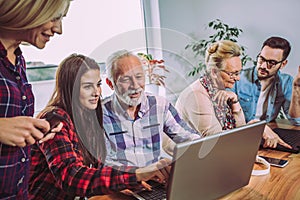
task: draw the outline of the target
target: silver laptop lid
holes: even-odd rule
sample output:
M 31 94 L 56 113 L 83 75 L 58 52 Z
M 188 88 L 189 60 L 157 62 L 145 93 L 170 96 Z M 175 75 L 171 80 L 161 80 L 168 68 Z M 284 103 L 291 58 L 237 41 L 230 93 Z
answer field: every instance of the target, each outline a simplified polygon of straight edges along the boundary
M 172 174 L 168 191 L 168 199 L 174 200 L 191 199 L 215 199 L 231 192 L 248 184 L 251 174 L 266 121 L 262 121 L 253 124 L 247 125 L 230 130 L 225 131 L 219 134 L 205 137 L 198 140 L 181 143 L 176 145 L 173 165 L 171 174 Z

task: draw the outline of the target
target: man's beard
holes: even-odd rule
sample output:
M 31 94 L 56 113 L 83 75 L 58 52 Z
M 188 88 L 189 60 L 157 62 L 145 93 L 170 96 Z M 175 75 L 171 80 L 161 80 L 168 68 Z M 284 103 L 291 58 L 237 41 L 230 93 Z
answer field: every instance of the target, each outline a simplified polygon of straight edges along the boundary
M 258 67 L 257 70 L 257 76 L 259 80 L 264 80 L 268 79 L 272 78 L 270 79 L 274 78 L 280 69 L 280 67 L 277 69 L 275 73 L 271 74 L 270 73 L 270 72 L 262 68 Z M 259 71 L 261 71 L 265 72 L 266 75 L 261 76 L 260 74 L 259 76 Z
M 134 99 L 130 98 L 130 95 L 133 94 L 143 92 L 143 88 L 139 88 L 135 90 L 129 90 L 126 92 L 122 94 L 121 94 L 117 88 L 115 91 L 115 92 L 119 100 L 123 102 L 125 104 L 129 106 L 137 106 L 141 103 L 142 99 L 142 94 L 138 99 Z
M 260 80 L 264 80 L 274 77 L 277 72 L 275 74 L 271 74 L 270 76 L 270 72 L 259 67 L 258 69 L 258 79 Z M 259 71 L 263 71 L 266 75 L 260 75 L 260 72 Z

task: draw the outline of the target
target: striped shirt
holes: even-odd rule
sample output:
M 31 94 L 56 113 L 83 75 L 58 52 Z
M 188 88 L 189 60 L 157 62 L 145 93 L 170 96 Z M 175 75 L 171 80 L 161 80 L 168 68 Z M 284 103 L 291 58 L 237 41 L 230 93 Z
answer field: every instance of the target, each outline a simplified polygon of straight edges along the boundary
M 8 53 L 0 41 L 0 117 L 29 116 L 33 116 L 34 110 L 34 99 L 31 87 L 27 80 L 25 62 L 19 47 L 14 52 L 16 56 L 16 65 L 11 64 L 6 56 Z M 28 146 L 23 148 L 10 146 L 0 143 L 0 199 L 27 199 L 28 186 L 29 166 L 30 147 Z
M 178 142 L 195 139 L 200 137 L 196 131 L 190 128 L 187 124 L 178 114 L 178 113 L 172 104 L 168 102 L 165 98 L 157 96 L 151 96 L 144 93 L 139 111 L 137 115 L 136 119 L 132 120 L 124 109 L 120 105 L 115 94 L 103 100 L 104 128 L 106 132 L 107 157 L 106 162 L 109 165 L 123 165 L 143 167 L 158 161 L 162 156 L 162 140 L 164 134 L 168 135 L 167 139 L 172 138 L 174 142 Z

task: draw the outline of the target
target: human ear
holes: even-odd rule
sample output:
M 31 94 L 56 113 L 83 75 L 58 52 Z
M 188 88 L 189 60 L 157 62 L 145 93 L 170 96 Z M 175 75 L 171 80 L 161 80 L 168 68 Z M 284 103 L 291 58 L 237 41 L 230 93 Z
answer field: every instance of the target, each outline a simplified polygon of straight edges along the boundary
M 281 69 L 283 69 L 286 65 L 288 62 L 288 60 L 284 60 L 281 65 L 280 68 Z

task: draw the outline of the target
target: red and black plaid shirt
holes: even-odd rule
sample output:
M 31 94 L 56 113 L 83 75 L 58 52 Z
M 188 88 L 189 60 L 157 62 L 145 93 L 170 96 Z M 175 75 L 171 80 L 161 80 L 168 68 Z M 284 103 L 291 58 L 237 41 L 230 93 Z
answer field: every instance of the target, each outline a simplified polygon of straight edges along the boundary
M 0 117 L 29 116 L 33 116 L 34 110 L 34 99 L 30 84 L 27 82 L 25 62 L 20 49 L 18 47 L 15 51 L 16 59 L 16 65 L 11 64 L 7 58 L 7 52 L 0 41 Z M 10 146 L 0 143 L 0 198 L 10 199 L 8 198 L 17 199 L 27 199 L 28 187 L 29 163 L 30 147 L 27 146 L 23 148 Z
M 98 168 L 90 168 L 83 164 L 83 157 L 82 153 L 79 149 L 78 136 L 75 131 L 74 126 L 68 114 L 59 108 L 58 113 L 66 119 L 63 123 L 63 127 L 60 132 L 57 133 L 53 139 L 41 144 L 36 144 L 32 146 L 31 156 L 32 156 L 30 172 L 29 193 L 29 198 L 37 200 L 42 199 L 48 199 L 63 200 L 72 199 L 76 196 L 82 197 L 86 196 L 88 197 L 99 194 L 106 194 L 128 188 L 134 188 L 138 185 L 135 173 L 135 168 L 129 167 L 118 167 L 117 169 L 103 166 L 99 160 Z

